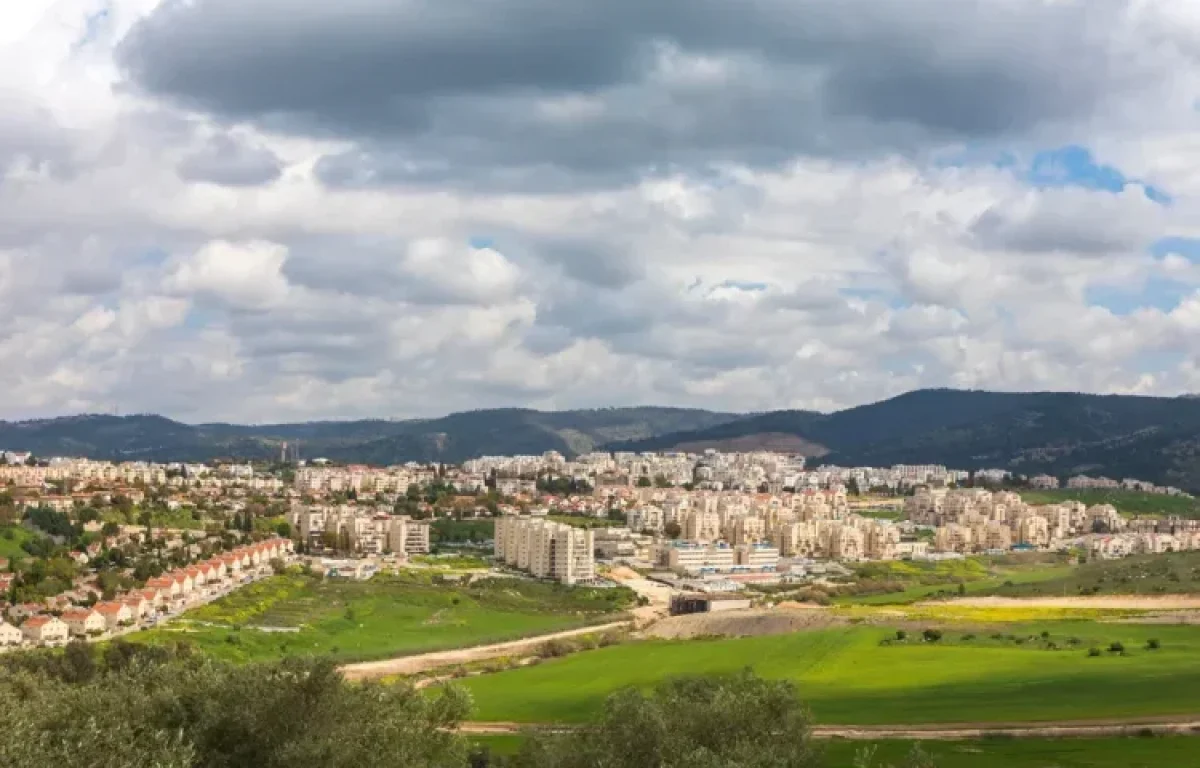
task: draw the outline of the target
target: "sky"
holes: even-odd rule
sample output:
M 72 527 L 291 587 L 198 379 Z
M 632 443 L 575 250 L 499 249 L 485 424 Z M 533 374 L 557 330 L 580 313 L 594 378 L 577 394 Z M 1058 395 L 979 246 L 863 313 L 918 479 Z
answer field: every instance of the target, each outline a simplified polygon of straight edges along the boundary
M 496 406 L 563 408 L 655 404 L 731 410 L 838 409 L 925 387 L 1176 395 L 1200 390 L 1200 5 L 1191 0 L 577 0 L 24 0 L 0 3 L 0 419 L 18 419 L 88 412 L 154 412 L 193 422 L 426 416 Z

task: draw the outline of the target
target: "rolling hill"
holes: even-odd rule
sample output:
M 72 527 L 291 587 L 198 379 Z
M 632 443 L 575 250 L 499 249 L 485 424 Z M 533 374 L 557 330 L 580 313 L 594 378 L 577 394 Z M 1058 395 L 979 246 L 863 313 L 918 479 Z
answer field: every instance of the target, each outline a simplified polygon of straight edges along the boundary
M 781 435 L 791 435 L 807 448 L 800 451 L 825 463 L 857 466 L 935 463 L 960 468 L 999 467 L 1026 474 L 1045 472 L 1060 475 L 1083 473 L 1136 478 L 1200 489 L 1200 400 L 1190 397 L 1170 398 L 1064 393 L 1000 393 L 953 390 L 920 390 L 877 403 L 828 414 L 799 411 L 781 411 L 759 414 L 698 430 L 691 430 L 610 446 L 622 450 L 676 450 L 737 445 L 744 449 L 778 443 Z
M 646 407 L 548 412 L 524 409 L 478 410 L 433 419 L 338 421 L 267 425 L 185 424 L 154 415 L 117 417 L 96 415 L 21 422 L 0 422 L 0 448 L 46 455 L 77 455 L 116 460 L 204 460 L 218 457 L 267 458 L 278 456 L 281 442 L 301 443 L 304 457 L 322 456 L 338 461 L 386 464 L 412 460 L 456 463 L 479 455 L 535 454 L 554 449 L 568 456 L 592 450 L 776 450 L 800 453 L 830 464 L 886 466 L 899 463 L 938 463 L 957 468 L 1000 467 L 1020 473 L 1093 474 L 1136 478 L 1200 490 L 1200 399 L 1054 393 L 1004 393 L 936 389 L 911 392 L 898 397 L 829 414 L 794 410 L 742 415 L 687 409 Z
M 66 455 L 115 460 L 198 461 L 221 457 L 268 459 L 279 455 L 281 442 L 300 443 L 305 457 L 321 456 L 340 461 L 385 464 L 414 460 L 457 463 L 479 455 L 537 453 L 554 450 L 573 456 L 609 442 L 649 438 L 659 434 L 711 427 L 737 416 L 692 409 L 639 407 L 551 412 L 520 409 L 483 410 L 459 413 L 436 419 L 335 421 L 254 426 L 225 424 L 188 425 L 155 415 L 88 415 L 18 422 L 0 422 L 0 450 L 32 451 L 39 456 Z

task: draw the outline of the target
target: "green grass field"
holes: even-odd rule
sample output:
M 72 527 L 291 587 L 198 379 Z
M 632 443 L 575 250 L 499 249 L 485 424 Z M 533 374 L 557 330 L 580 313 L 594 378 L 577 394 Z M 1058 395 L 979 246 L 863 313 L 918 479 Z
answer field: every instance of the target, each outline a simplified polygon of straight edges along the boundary
M 868 594 L 844 595 L 834 599 L 837 604 L 890 605 L 907 604 L 935 597 L 958 595 L 961 583 L 963 592 L 970 595 L 992 594 L 1005 585 L 1034 585 L 1068 578 L 1073 572 L 1073 567 L 1042 556 L 1017 556 L 997 558 L 980 557 L 936 562 L 912 561 L 882 561 L 861 564 L 854 570 L 859 587 L 867 590 Z M 871 593 L 870 587 L 888 585 L 904 589 Z
M 30 557 L 23 549 L 21 545 L 28 540 L 35 538 L 36 534 L 19 525 L 12 525 L 0 527 L 0 557 L 7 559 Z
M 1046 650 L 1042 643 L 1006 644 L 989 640 L 965 641 L 951 637 L 936 645 L 912 640 L 902 645 L 880 645 L 892 632 L 878 627 L 856 626 L 801 633 L 738 639 L 639 642 L 586 652 L 528 667 L 462 681 L 475 698 L 478 720 L 533 722 L 579 722 L 593 716 L 608 693 L 625 686 L 645 686 L 674 675 L 730 672 L 749 666 L 762 676 L 794 680 L 820 723 L 852 724 L 1030 721 L 1195 713 L 1200 707 L 1195 691 L 1200 683 L 1200 628 L 1183 626 L 1112 624 L 1078 621 L 1005 626 L 1004 631 L 1015 636 L 1039 636 L 1043 630 L 1062 643 L 1065 650 Z M 1122 642 L 1130 655 L 1089 658 L 1085 649 L 1095 645 L 1106 649 L 1114 640 Z M 1151 637 L 1161 640 L 1161 651 L 1143 650 Z M 1067 645 L 1072 636 L 1080 643 Z
M 1200 737 L 1162 737 L 1158 738 L 1107 738 L 1103 739 L 1021 740 L 992 739 L 948 742 L 922 742 L 922 748 L 935 762 L 938 768 L 1193 768 L 1200 765 Z M 824 742 L 826 768 L 853 768 L 857 755 L 865 749 L 872 753 L 876 764 L 898 764 L 909 752 L 912 743 L 904 741 L 868 742 L 832 740 Z M 519 751 L 524 737 L 516 734 L 470 736 L 470 740 L 476 747 L 485 748 L 495 755 L 511 755 Z
M 1098 504 L 1111 504 L 1120 512 L 1128 516 L 1139 515 L 1175 515 L 1192 518 L 1200 518 L 1200 501 L 1190 498 L 1147 493 L 1138 491 L 1091 489 L 1061 489 L 1044 491 L 1024 490 L 1018 492 L 1023 500 L 1030 504 L 1053 504 L 1071 500 L 1080 501 L 1090 506 Z
M 1101 594 L 1175 594 L 1200 592 L 1200 551 L 1137 556 L 1115 560 L 1101 560 L 1085 563 L 1049 578 L 998 585 L 989 593 L 1004 596 L 1017 596 Z
M 958 742 L 923 742 L 920 747 L 931 757 L 938 768 L 1168 768 L 1193 768 L 1200 765 L 1200 738 L 1181 736 L 1177 737 L 1040 740 L 1015 740 L 993 739 Z M 855 765 L 855 757 L 864 749 L 873 750 L 875 764 L 897 764 L 910 752 L 911 742 L 887 741 L 874 744 L 834 740 L 826 743 L 826 765 L 830 768 L 850 768 Z
M 440 555 L 417 555 L 410 558 L 410 562 L 417 565 L 446 570 L 470 570 L 489 569 L 493 563 L 483 558 L 471 555 L 453 554 L 444 554 Z
M 399 577 L 378 576 L 367 582 L 326 581 L 297 574 L 277 576 L 249 586 L 196 610 L 167 626 L 127 636 L 132 642 L 167 643 L 183 640 L 216 657 L 239 662 L 273 659 L 291 655 L 329 655 L 341 661 L 375 659 L 508 640 L 610 620 L 630 603 L 633 595 L 625 590 L 570 589 L 552 584 L 495 578 L 469 587 L 433 583 L 439 577 L 409 572 Z

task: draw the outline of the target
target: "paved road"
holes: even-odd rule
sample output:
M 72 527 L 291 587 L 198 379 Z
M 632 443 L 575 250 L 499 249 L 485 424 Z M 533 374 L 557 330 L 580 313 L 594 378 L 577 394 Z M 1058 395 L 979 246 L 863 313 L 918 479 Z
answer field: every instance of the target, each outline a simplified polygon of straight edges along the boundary
M 909 740 L 974 740 L 1001 733 L 1013 738 L 1045 738 L 1127 736 L 1149 731 L 1158 734 L 1195 734 L 1200 731 L 1200 715 L 1026 723 L 959 723 L 912 725 L 879 725 L 869 726 L 823 725 L 812 728 L 814 737 L 859 740 L 902 739 Z M 465 722 L 460 725 L 460 732 L 471 734 L 510 734 L 530 730 L 567 731 L 573 726 L 563 725 L 504 722 Z
M 537 636 L 495 644 L 409 656 L 379 661 L 344 665 L 340 669 L 346 679 L 353 680 L 369 679 L 394 675 L 410 675 L 442 667 L 531 652 L 547 641 L 630 627 L 631 621 L 619 621 Z

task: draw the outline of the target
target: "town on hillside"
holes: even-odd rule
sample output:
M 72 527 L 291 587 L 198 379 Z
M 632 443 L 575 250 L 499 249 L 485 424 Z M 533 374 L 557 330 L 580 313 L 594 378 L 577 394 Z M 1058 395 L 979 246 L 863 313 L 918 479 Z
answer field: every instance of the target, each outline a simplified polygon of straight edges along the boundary
M 896 560 L 935 561 L 1016 551 L 1073 551 L 1097 558 L 1200 549 L 1200 521 L 1172 515 L 1126 516 L 1110 504 L 1069 499 L 1041 504 L 1025 502 L 1022 489 L 1043 492 L 1059 488 L 1058 477 L 1017 477 L 1004 470 L 954 470 L 941 466 L 809 467 L 802 456 L 767 452 L 708 453 L 591 453 L 568 459 L 555 451 L 536 456 L 480 457 L 459 466 L 410 464 L 387 467 L 340 465 L 320 460 L 302 463 L 117 463 L 3 451 L 0 476 L 0 595 L 4 601 L 0 646 L 55 645 L 74 638 L 104 638 L 152 626 L 298 562 L 320 574 L 360 579 L 435 550 L 491 554 L 497 568 L 569 584 L 612 587 L 597 566 L 626 565 L 690 592 L 733 593 L 749 585 L 799 583 L 837 573 L 849 563 Z M 1060 483 L 1067 491 L 1131 490 L 1183 500 L 1187 493 L 1138 481 L 1073 476 Z

